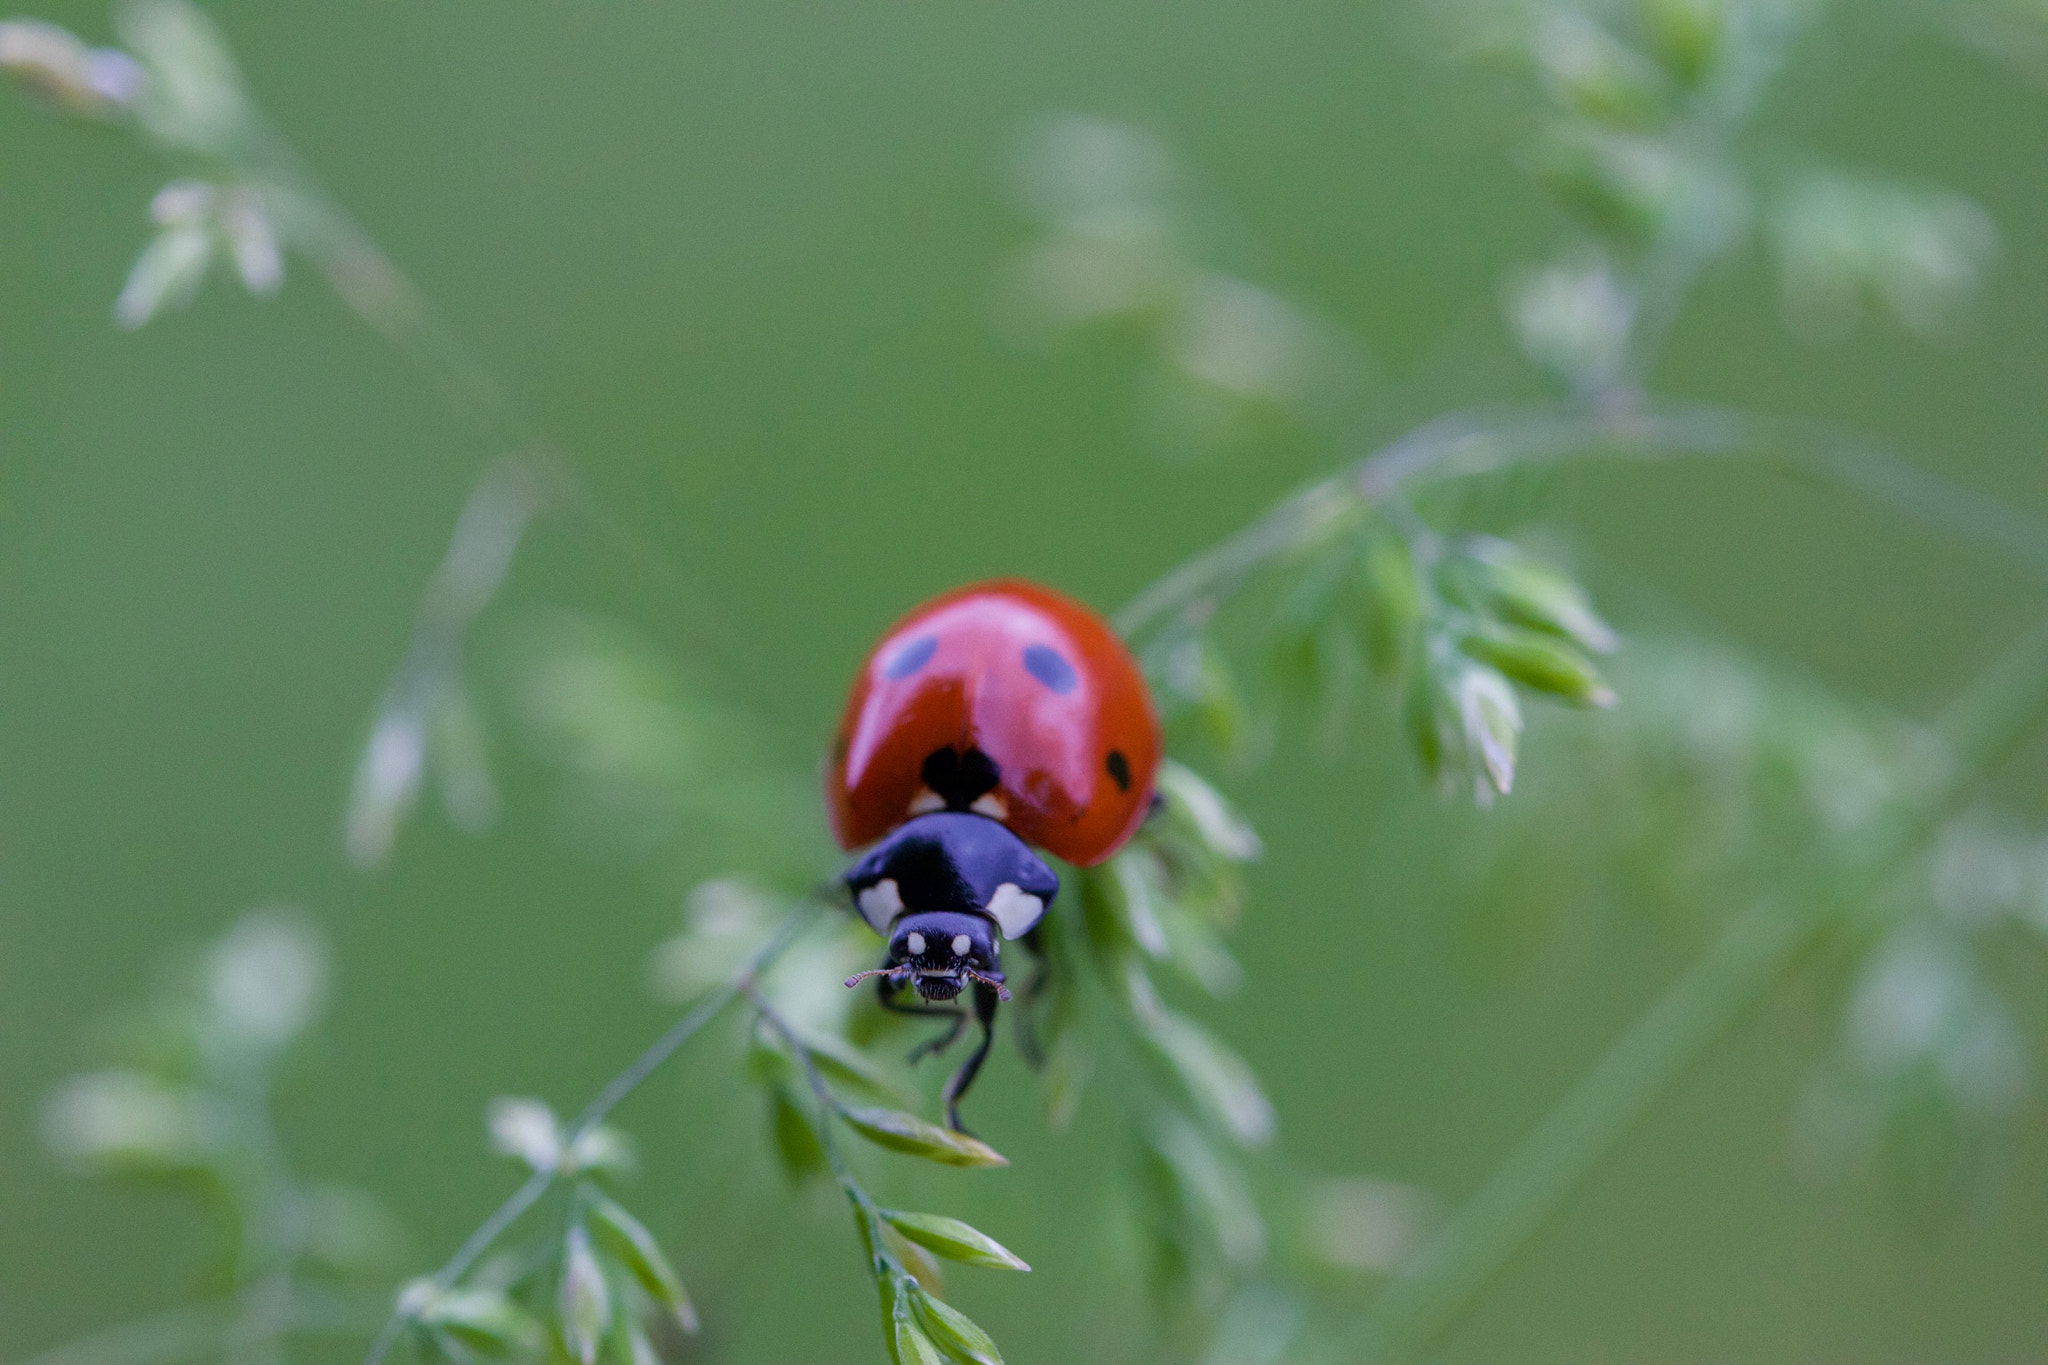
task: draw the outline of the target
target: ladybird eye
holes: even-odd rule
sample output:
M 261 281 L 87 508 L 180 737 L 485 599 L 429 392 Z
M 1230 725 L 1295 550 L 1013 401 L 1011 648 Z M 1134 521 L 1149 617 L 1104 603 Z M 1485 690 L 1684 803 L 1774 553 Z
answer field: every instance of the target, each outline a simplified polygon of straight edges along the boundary
M 957 935 L 952 939 L 951 946 L 952 952 L 955 957 L 966 957 L 969 953 L 972 946 L 972 942 L 969 936 L 963 933 Z

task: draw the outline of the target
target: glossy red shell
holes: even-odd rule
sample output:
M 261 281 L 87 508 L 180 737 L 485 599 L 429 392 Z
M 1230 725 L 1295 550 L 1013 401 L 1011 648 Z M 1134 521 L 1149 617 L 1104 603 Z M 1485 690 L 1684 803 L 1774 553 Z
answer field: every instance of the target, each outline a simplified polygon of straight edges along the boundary
M 924 766 L 934 751 L 979 749 L 997 766 L 996 807 L 982 806 L 1026 841 L 1078 866 L 1100 863 L 1123 845 L 1148 813 L 1161 746 L 1157 719 L 1141 670 L 1109 625 L 1086 607 L 1046 588 L 1015 579 L 964 587 L 918 607 L 898 623 L 873 650 L 854 681 L 834 745 L 826 792 L 833 829 L 842 847 L 853 849 L 878 839 L 902 822 L 939 804 L 924 780 Z

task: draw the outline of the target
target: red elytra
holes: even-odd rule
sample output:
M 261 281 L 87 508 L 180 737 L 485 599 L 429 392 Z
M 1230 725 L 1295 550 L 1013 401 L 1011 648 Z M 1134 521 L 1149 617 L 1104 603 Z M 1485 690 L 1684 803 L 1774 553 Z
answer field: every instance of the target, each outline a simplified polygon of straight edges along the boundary
M 826 788 L 832 826 L 842 847 L 852 849 L 878 839 L 912 816 L 940 808 L 974 809 L 999 819 L 1024 840 L 1080 867 L 1100 863 L 1123 845 L 1148 813 L 1162 744 L 1156 715 L 1139 667 L 1109 625 L 1087 607 L 1044 587 L 1021 580 L 999 580 L 963 587 L 919 606 L 892 628 L 864 662 L 853 684 L 837 735 Z

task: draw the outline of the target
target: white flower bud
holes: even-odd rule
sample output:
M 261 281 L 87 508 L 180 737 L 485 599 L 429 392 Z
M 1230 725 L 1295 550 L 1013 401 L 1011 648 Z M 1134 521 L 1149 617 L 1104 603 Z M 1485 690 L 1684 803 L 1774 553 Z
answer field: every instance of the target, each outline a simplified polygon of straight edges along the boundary
M 558 1310 L 563 1342 L 572 1358 L 584 1365 L 595 1365 L 605 1335 L 612 1322 L 613 1307 L 610 1290 L 583 1224 L 572 1224 L 565 1243 L 563 1272 L 558 1297 Z
M 487 1109 L 487 1124 L 493 1152 L 521 1159 L 537 1170 L 555 1170 L 561 1166 L 564 1153 L 559 1123 L 553 1111 L 545 1102 L 533 1098 L 499 1097 L 492 1100 Z
M 209 266 L 214 248 L 213 235 L 201 226 L 182 226 L 165 229 L 143 252 L 132 269 L 115 304 L 115 323 L 125 330 L 138 330 L 166 306 L 183 307 L 194 296 Z
M 720 878 L 698 884 L 688 895 L 684 931 L 659 945 L 650 964 L 651 983 L 658 997 L 677 1002 L 692 1000 L 727 978 L 768 933 L 779 907 L 758 887 L 741 878 Z
M 1611 382 L 1620 367 L 1635 316 L 1636 298 L 1600 260 L 1583 264 L 1550 266 L 1526 278 L 1515 291 L 1509 305 L 1511 321 L 1524 352 L 1533 363 L 1556 374 L 1584 391 L 1597 391 Z
M 408 1321 L 419 1320 L 429 1312 L 441 1295 L 439 1287 L 430 1276 L 418 1276 L 403 1283 L 394 1298 L 394 1312 L 400 1317 Z
M 414 707 L 393 705 L 379 715 L 359 761 L 348 806 L 346 843 L 349 857 L 360 868 L 380 865 L 389 855 L 398 830 L 416 800 L 424 767 L 427 723 Z
M 1209 275 L 1190 289 L 1179 322 L 1168 341 L 1175 362 L 1191 376 L 1240 397 L 1284 403 L 1299 398 L 1308 381 L 1314 344 L 1313 328 L 1290 304 L 1271 292 L 1231 276 Z
M 220 185 L 192 179 L 177 179 L 165 185 L 151 200 L 150 216 L 163 230 L 138 261 L 115 308 L 118 323 L 127 330 L 138 328 L 167 306 L 181 307 L 190 302 L 218 250 L 228 255 L 249 291 L 262 297 L 276 292 L 283 280 L 282 244 L 261 190 L 247 185 Z
M 600 1124 L 582 1133 L 569 1148 L 563 1160 L 564 1172 L 611 1171 L 629 1171 L 637 1164 L 637 1150 L 632 1138 L 619 1130 Z
M 1441 1214 L 1435 1199 L 1426 1191 L 1415 1186 L 1380 1179 L 1354 1178 L 1322 1181 L 1316 1189 L 1309 1211 L 1316 1252 L 1328 1263 L 1341 1268 L 1385 1273 L 1395 1270 L 1418 1245 Z
M 204 227 L 212 214 L 218 198 L 216 187 L 206 182 L 181 177 L 168 183 L 152 198 L 149 209 L 152 220 L 162 227 Z
M 1256 832 L 1228 804 L 1212 786 L 1183 765 L 1167 760 L 1161 764 L 1157 779 L 1158 787 L 1175 810 L 1185 814 L 1209 849 L 1218 856 L 1236 862 L 1256 860 L 1262 850 L 1262 844 Z
M 327 975 L 325 951 L 311 926 L 286 912 L 268 911 L 247 915 L 211 953 L 207 982 L 208 998 L 215 1023 L 229 1042 L 270 1050 L 283 1046 L 314 1020 L 324 997 Z
M 284 271 L 282 248 L 271 218 L 260 195 L 249 189 L 238 189 L 225 196 L 219 216 L 220 227 L 239 275 L 252 294 L 265 297 L 276 293 L 283 283 Z
M 46 1147 L 62 1162 L 80 1170 L 158 1170 L 190 1167 L 202 1158 L 207 1148 L 207 1126 L 200 1106 L 194 1096 L 134 1070 L 112 1070 L 73 1077 L 51 1096 L 42 1113 L 41 1132 Z
M 240 75 L 215 25 L 199 7 L 184 0 L 128 0 L 117 10 L 118 32 L 149 73 L 135 110 L 143 127 L 157 139 L 171 146 L 218 154 L 244 127 L 249 114 Z
M 1477 667 L 1464 670 L 1457 682 L 1456 696 L 1467 756 L 1478 761 L 1473 775 L 1475 799 L 1481 806 L 1489 805 L 1495 793 L 1505 795 L 1512 789 L 1522 717 L 1511 685 L 1493 668 Z
M 111 106 L 126 109 L 136 104 L 146 91 L 147 75 L 142 65 L 126 52 L 117 48 L 95 48 L 86 53 L 85 72 L 87 84 Z
M 39 98 L 70 113 L 105 118 L 135 102 L 145 82 L 139 65 L 125 53 L 115 49 L 90 49 L 72 32 L 50 23 L 25 19 L 0 22 L 0 70 Z

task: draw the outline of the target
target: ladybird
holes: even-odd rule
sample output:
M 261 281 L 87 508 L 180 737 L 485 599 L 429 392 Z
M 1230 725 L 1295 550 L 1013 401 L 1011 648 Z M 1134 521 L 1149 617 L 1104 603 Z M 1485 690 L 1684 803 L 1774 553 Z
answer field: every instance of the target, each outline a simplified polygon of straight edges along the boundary
M 865 846 L 920 813 L 965 809 L 996 819 L 1026 841 L 1080 867 L 1098 864 L 1120 849 L 1146 815 L 1161 747 L 1158 723 L 1141 671 L 1112 629 L 1094 612 L 1067 597 L 1031 583 L 1008 579 L 961 588 L 918 607 L 887 633 L 857 674 L 838 733 L 827 790 L 833 827 L 843 848 Z
M 1087 607 L 1037 584 L 1003 579 L 962 588 L 919 606 L 884 635 L 854 679 L 833 749 L 826 790 L 832 827 L 843 849 L 874 845 L 844 877 L 862 917 L 889 942 L 886 964 L 847 981 L 877 977 L 883 1005 L 901 1012 L 950 1016 L 953 1027 L 918 1054 L 950 1046 L 968 1017 L 948 1004 L 969 989 L 982 1040 L 944 1090 L 948 1124 L 959 1129 L 957 1106 L 989 1051 L 996 1006 L 1009 998 L 998 943 L 1031 936 L 1058 892 L 1058 879 L 1032 846 L 1079 866 L 1098 865 L 1124 845 L 1151 810 L 1162 738 L 1142 672 L 1109 625 Z M 898 999 L 907 986 L 924 1004 Z

